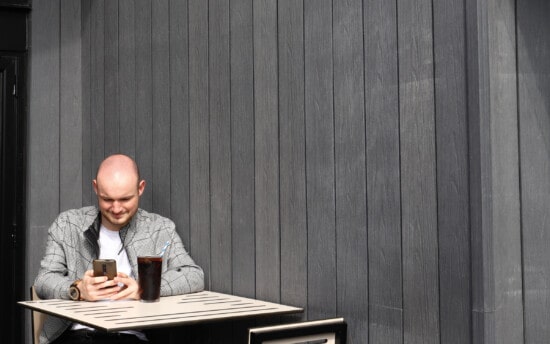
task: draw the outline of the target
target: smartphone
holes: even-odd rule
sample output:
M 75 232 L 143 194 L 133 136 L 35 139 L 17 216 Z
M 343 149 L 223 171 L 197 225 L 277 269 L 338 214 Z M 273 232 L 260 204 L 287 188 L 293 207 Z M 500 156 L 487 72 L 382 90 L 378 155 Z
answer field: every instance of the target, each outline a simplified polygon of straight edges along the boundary
M 93 265 L 94 275 L 95 277 L 102 276 L 108 276 L 108 280 L 112 280 L 117 274 L 116 260 L 112 259 L 97 259 L 93 260 Z

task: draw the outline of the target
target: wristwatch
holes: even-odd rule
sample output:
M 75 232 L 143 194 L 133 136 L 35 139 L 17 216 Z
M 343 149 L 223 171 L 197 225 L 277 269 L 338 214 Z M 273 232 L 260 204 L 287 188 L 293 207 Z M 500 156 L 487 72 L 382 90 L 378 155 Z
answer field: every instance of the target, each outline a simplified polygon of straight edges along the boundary
M 76 301 L 81 300 L 81 295 L 78 285 L 81 281 L 81 279 L 76 279 L 71 285 L 69 289 L 69 295 L 72 300 Z

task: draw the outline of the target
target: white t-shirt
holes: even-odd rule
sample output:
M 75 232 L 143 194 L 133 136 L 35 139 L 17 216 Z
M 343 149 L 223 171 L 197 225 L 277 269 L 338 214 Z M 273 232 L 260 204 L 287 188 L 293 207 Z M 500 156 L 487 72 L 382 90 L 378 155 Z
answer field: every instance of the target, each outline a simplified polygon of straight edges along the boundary
M 118 231 L 113 231 L 109 230 L 103 226 L 101 226 L 100 231 L 99 241 L 100 251 L 99 259 L 115 259 L 117 264 L 117 272 L 122 272 L 133 278 L 131 268 L 126 252 L 123 248 L 119 233 Z

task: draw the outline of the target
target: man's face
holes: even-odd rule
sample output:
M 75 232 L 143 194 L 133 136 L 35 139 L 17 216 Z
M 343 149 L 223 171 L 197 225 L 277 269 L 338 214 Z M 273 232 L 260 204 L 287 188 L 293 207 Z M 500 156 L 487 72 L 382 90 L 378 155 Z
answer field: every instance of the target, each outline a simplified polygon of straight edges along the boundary
M 139 198 L 143 192 L 145 185 L 145 181 L 137 182 L 137 176 L 130 174 L 118 174 L 113 178 L 99 178 L 93 181 L 94 188 L 98 197 L 98 203 L 102 216 L 102 225 L 111 230 L 119 230 L 128 223 L 137 211 L 139 204 Z

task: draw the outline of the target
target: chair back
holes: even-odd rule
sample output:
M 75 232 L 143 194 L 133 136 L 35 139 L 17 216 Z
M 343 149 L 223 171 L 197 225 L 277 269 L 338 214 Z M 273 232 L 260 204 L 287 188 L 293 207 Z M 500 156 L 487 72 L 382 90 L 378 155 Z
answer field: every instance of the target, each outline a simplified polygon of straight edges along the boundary
M 46 315 L 46 314 L 34 310 L 31 312 L 32 334 L 33 344 L 39 344 L 40 333 L 41 333 Z M 35 290 L 34 286 L 30 286 L 30 294 L 31 300 L 40 300 Z
M 347 334 L 347 324 L 343 318 L 327 319 L 294 323 L 271 326 L 259 327 L 249 329 L 249 344 L 335 344 L 346 344 Z

